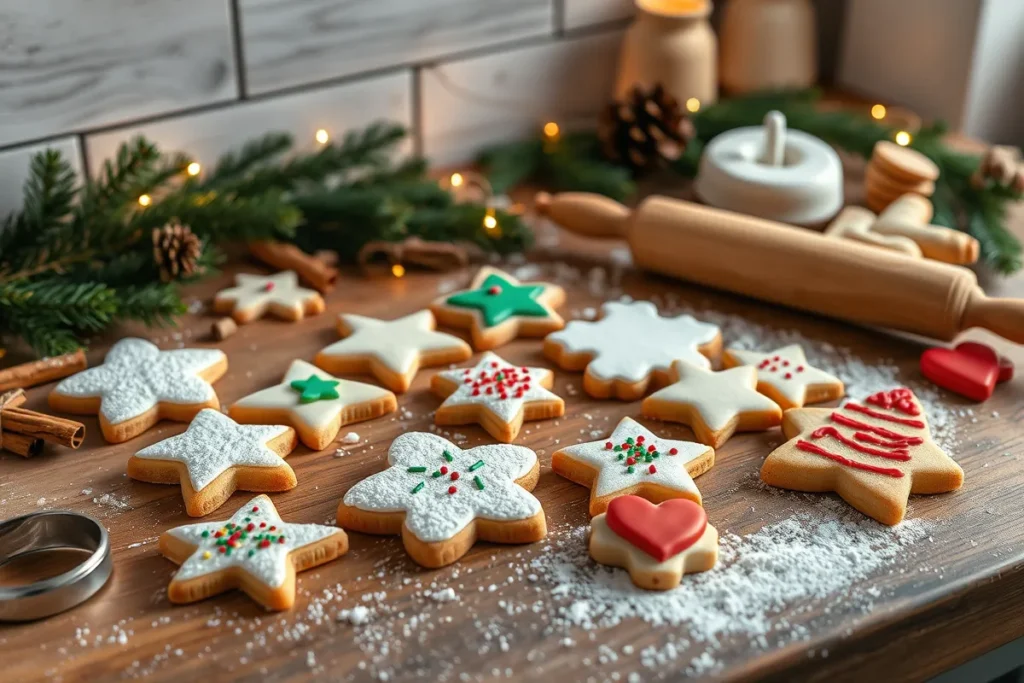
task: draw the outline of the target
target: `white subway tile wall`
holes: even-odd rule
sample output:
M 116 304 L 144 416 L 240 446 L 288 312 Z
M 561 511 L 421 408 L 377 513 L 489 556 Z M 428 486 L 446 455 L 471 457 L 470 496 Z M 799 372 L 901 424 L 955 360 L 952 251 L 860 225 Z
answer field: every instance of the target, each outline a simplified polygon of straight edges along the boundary
M 435 163 L 446 164 L 470 161 L 483 144 L 538 134 L 545 122 L 554 120 L 565 126 L 596 114 L 611 96 L 618 46 L 622 38 L 621 31 L 558 41 L 438 65 L 422 71 L 421 93 L 423 151 Z
M 547 119 L 568 122 L 593 115 L 610 96 L 623 19 L 630 15 L 633 0 L 135 0 L 91 0 L 86 4 L 61 0 L 0 0 L 0 24 L 6 28 L 0 58 L 0 214 L 17 208 L 31 153 L 50 144 L 68 153 L 81 173 L 94 173 L 122 142 L 139 133 L 150 137 L 166 150 L 181 150 L 206 165 L 245 140 L 276 129 L 293 133 L 300 147 L 312 147 L 315 131 L 323 127 L 332 137 L 382 117 L 410 127 L 411 135 L 406 151 L 421 149 L 438 165 L 469 160 L 482 145 L 536 132 Z
M 43 144 L 24 146 L 0 152 L 0 217 L 4 217 L 11 212 L 19 209 L 21 205 L 23 185 L 28 176 L 30 160 L 34 155 L 49 148 L 58 150 L 69 160 L 78 176 L 82 178 L 81 153 L 77 137 L 63 137 Z
M 255 93 L 363 72 L 399 64 L 419 63 L 459 52 L 551 33 L 553 29 L 553 0 L 348 0 L 239 0 L 249 91 Z
M 318 144 L 314 137 L 321 128 L 332 137 L 340 136 L 347 130 L 360 128 L 376 120 L 386 120 L 412 127 L 412 73 L 405 70 L 396 73 L 317 90 L 239 104 L 223 108 L 136 126 L 132 126 L 86 136 L 86 146 L 91 172 L 95 175 L 104 159 L 112 157 L 121 142 L 140 134 L 155 142 L 166 151 L 181 151 L 202 165 L 210 166 L 223 154 L 250 139 L 271 131 L 288 132 L 294 137 L 296 149 L 313 149 Z M 403 151 L 411 152 L 411 142 Z
M 0 147 L 27 140 L 50 137 L 237 98 L 238 93 L 227 0 L 92 0 L 83 3 L 63 0 L 0 0 L 0 24 L 3 28 L 0 61 Z

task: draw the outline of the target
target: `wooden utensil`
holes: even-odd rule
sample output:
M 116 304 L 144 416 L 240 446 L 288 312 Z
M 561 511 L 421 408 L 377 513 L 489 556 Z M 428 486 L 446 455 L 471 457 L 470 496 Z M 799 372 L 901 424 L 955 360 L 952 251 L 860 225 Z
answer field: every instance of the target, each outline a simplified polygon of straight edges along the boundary
M 1024 343 L 1024 300 L 988 298 L 979 286 L 975 274 L 964 268 L 925 259 L 917 260 L 859 243 L 845 243 L 838 250 L 834 241 L 822 234 L 763 219 L 660 196 L 650 196 L 633 210 L 605 197 L 587 193 L 565 193 L 553 196 L 541 192 L 536 199 L 537 211 L 574 233 L 595 237 L 626 238 L 635 262 L 645 269 L 720 289 L 856 323 L 887 327 L 949 341 L 966 328 L 981 327 L 1016 343 Z

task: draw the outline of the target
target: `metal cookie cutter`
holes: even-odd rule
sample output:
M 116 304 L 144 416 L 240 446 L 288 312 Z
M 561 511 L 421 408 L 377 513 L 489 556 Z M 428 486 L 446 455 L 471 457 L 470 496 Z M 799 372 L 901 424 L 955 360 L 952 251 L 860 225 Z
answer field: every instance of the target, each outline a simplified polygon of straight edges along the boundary
M 109 538 L 106 530 L 94 517 L 69 511 L 45 511 L 11 519 L 0 523 L 0 568 L 16 559 L 35 553 L 56 550 L 76 550 L 88 553 L 88 557 L 71 569 L 56 576 L 21 585 L 0 585 L 0 621 L 26 621 L 46 617 L 69 609 L 85 601 L 97 592 L 109 579 L 112 568 Z

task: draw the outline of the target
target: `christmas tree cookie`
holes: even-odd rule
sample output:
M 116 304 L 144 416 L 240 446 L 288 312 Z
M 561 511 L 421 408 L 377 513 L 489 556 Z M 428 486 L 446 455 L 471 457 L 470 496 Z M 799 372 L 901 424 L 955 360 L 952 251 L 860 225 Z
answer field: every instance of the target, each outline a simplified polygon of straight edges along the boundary
M 644 416 L 686 424 L 692 428 L 698 441 L 716 448 L 720 447 L 737 431 L 761 431 L 779 425 L 782 419 L 782 411 L 773 400 L 757 392 L 757 373 L 753 367 L 743 366 L 719 372 L 714 372 L 679 360 L 672 365 L 676 382 L 644 399 L 641 410 Z
M 539 464 L 535 453 L 528 448 L 511 445 L 487 445 L 464 450 L 436 435 L 428 433 L 407 433 L 398 437 L 389 448 L 387 469 L 356 484 L 346 493 L 337 513 L 338 524 L 344 528 L 374 534 L 401 535 L 410 557 L 422 566 L 434 568 L 451 564 L 465 555 L 477 540 L 514 544 L 536 542 L 546 535 L 545 517 L 539 501 L 530 493 L 539 478 Z
M 494 349 L 518 337 L 541 337 L 564 326 L 564 321 L 554 309 L 562 304 L 565 298 L 564 290 L 559 286 L 546 283 L 522 283 L 511 275 L 492 267 L 484 267 L 478 272 L 469 289 L 439 298 L 430 306 L 440 323 L 453 327 L 470 329 L 473 347 L 478 350 Z
M 697 443 L 659 438 L 633 419 L 624 417 L 609 438 L 562 448 L 552 455 L 552 469 L 561 476 L 591 489 L 589 511 L 592 517 L 605 512 L 613 499 L 625 495 L 633 494 L 654 502 L 677 498 L 685 498 L 701 504 L 701 495 L 692 478 L 706 472 L 714 463 L 715 449 Z
M 338 331 L 345 338 L 321 350 L 315 358 L 316 365 L 331 373 L 372 373 L 384 386 L 398 393 L 406 392 L 420 367 L 444 365 L 462 361 L 471 357 L 473 351 L 465 341 L 451 335 L 435 331 L 435 317 L 428 309 L 391 321 L 385 321 L 353 314 L 339 315 Z
M 297 446 L 295 430 L 286 426 L 241 426 L 215 409 L 205 409 L 198 414 L 185 432 L 142 449 L 130 458 L 127 467 L 128 476 L 139 481 L 168 484 L 180 483 L 187 513 L 192 516 L 203 516 L 216 510 L 237 490 L 257 492 L 277 492 L 295 488 L 296 480 L 293 469 L 282 459 Z
M 101 430 L 106 440 L 112 443 L 124 442 L 144 432 L 162 419 L 187 422 L 205 408 L 218 408 L 220 403 L 211 385 L 227 371 L 227 356 L 217 349 L 178 349 L 163 351 L 149 341 L 128 337 L 119 341 L 110 349 L 102 365 L 85 370 L 60 382 L 49 394 L 49 404 L 56 411 L 78 414 L 98 414 Z
M 718 560 L 718 532 L 707 522 L 707 516 L 702 506 L 688 499 L 671 499 L 656 505 L 638 496 L 627 495 L 612 499 L 606 512 L 592 518 L 589 545 L 590 556 L 598 563 L 627 569 L 633 583 L 639 587 L 651 590 L 669 590 L 679 585 L 683 575 L 710 570 Z
M 236 286 L 221 291 L 214 297 L 213 308 L 217 313 L 229 313 L 237 323 L 244 324 L 261 318 L 268 313 L 283 320 L 296 321 L 321 313 L 325 308 L 325 303 L 319 293 L 299 286 L 297 274 L 293 271 L 283 271 L 273 275 L 267 276 L 239 273 L 236 277 Z
M 896 525 L 904 518 L 910 494 L 932 494 L 953 491 L 962 485 L 963 473 L 960 467 L 933 442 L 921 404 L 909 389 L 900 388 L 874 394 L 862 402 L 850 401 L 838 409 L 803 408 L 785 412 L 782 428 L 788 441 L 770 454 L 761 468 L 761 480 L 770 485 L 799 491 L 816 492 L 834 491 L 858 510 L 884 524 Z
M 600 319 L 595 322 L 578 320 L 570 322 L 564 330 L 549 335 L 544 342 L 544 354 L 565 370 L 577 371 L 585 369 L 584 390 L 595 399 L 615 397 L 627 401 L 641 398 L 651 386 L 663 386 L 671 381 L 671 365 L 677 358 L 706 369 L 710 367 L 708 359 L 717 357 L 721 347 L 721 335 L 717 326 L 701 322 L 688 315 L 661 317 L 653 303 L 641 301 L 631 303 L 609 302 L 603 305 Z
M 229 415 L 238 422 L 246 424 L 288 424 L 296 429 L 303 444 L 314 450 L 324 449 L 334 440 L 342 426 L 375 418 L 397 409 L 397 401 L 393 392 L 368 384 L 336 378 L 305 361 L 294 360 L 282 383 L 254 393 L 241 399 L 229 408 Z
M 272 610 L 288 610 L 295 602 L 296 573 L 324 564 L 345 554 L 348 548 L 347 536 L 340 528 L 315 524 L 294 524 L 283 522 L 268 496 L 260 495 L 244 505 L 226 522 L 200 523 L 174 528 L 163 533 L 159 540 L 159 550 L 165 557 L 181 566 L 169 583 L 168 596 L 171 603 L 184 604 L 194 602 L 234 589 L 240 589 L 266 608 Z
M 751 366 L 757 370 L 757 389 L 770 398 L 784 410 L 801 407 L 807 404 L 819 403 L 839 399 L 844 395 L 844 385 L 841 380 L 808 364 L 801 346 L 794 344 L 766 353 L 733 349 L 727 349 L 723 355 L 723 363 L 726 367 Z
M 440 372 L 432 378 L 431 389 L 445 401 L 435 413 L 435 424 L 440 425 L 460 425 L 478 423 L 496 439 L 506 443 L 515 440 L 525 420 L 539 420 L 558 417 L 564 414 L 564 401 L 549 390 L 553 385 L 553 373 L 548 369 L 511 365 L 492 352 L 484 353 L 475 367 Z

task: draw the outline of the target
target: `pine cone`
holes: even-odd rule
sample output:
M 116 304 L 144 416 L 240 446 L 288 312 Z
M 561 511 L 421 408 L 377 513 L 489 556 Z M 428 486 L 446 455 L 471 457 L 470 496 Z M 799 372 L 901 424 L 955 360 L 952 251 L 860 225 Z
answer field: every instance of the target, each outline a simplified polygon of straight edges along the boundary
M 644 171 L 677 159 L 683 154 L 689 141 L 694 135 L 693 126 L 674 97 L 659 84 L 649 91 L 636 85 L 625 100 L 612 103 L 603 111 L 598 124 L 598 133 L 605 156 L 613 162 L 625 164 L 635 171 Z
M 981 160 L 979 167 L 971 178 L 974 188 L 983 189 L 991 182 L 999 186 L 1008 188 L 1017 193 L 1024 191 L 1024 169 L 1021 165 L 1021 150 L 1015 147 L 1003 146 L 992 146 L 986 151 Z
M 154 228 L 152 234 L 154 260 L 158 268 L 162 282 L 168 282 L 193 275 L 198 271 L 198 260 L 202 251 L 202 243 L 199 237 L 194 234 L 189 227 L 173 221 L 159 228 Z

